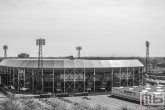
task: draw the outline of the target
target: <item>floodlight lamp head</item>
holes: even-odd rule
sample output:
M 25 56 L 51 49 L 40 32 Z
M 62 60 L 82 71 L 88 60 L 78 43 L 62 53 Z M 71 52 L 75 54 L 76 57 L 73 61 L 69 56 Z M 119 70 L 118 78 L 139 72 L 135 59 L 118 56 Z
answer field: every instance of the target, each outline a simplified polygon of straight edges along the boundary
M 42 45 L 45 45 L 45 39 L 42 39 Z
M 77 50 L 82 50 L 82 47 L 81 46 L 77 46 L 76 49 Z
M 7 44 L 6 46 L 5 44 L 3 47 L 4 50 L 7 50 L 8 48 Z
M 45 39 L 37 39 L 36 41 L 36 45 L 45 45 Z
M 149 43 L 150 44 L 147 40 L 146 42 L 146 47 L 149 47 Z
M 39 39 L 36 40 L 36 45 L 39 45 Z

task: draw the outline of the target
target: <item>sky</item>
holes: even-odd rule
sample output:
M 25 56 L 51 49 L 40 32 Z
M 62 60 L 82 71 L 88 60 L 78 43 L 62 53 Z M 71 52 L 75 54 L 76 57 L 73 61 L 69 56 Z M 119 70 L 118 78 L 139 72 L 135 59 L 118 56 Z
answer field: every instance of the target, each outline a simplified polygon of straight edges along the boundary
M 146 41 L 150 41 L 150 56 L 165 56 L 165 0 L 0 0 L 0 56 L 4 56 L 3 45 L 8 45 L 7 53 L 8 57 L 12 57 L 16 56 L 21 53 L 26 53 L 33 57 L 38 57 L 38 47 L 35 40 L 40 38 L 45 39 L 46 44 L 42 48 L 44 57 L 49 57 L 68 56 L 72 55 L 76 57 L 78 52 L 76 50 L 77 45 L 82 47 L 81 56 L 101 56 L 105 57 L 118 56 L 145 56 L 146 52 L 146 48 L 145 45 Z

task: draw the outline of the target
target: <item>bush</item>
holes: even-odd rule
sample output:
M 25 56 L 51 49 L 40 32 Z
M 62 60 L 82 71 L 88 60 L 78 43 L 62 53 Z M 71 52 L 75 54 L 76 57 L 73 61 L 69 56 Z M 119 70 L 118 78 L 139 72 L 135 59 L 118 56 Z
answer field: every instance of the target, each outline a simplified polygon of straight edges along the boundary
M 24 110 L 34 110 L 38 108 L 38 106 L 41 106 L 36 104 L 35 103 L 33 99 L 29 99 L 25 101 L 24 104 Z
M 22 102 L 24 106 L 24 109 L 22 110 L 51 110 L 49 105 L 46 104 L 42 102 L 37 99 L 27 99 Z
M 95 106 L 95 110 L 111 110 L 107 107 L 101 106 L 102 105 L 98 104 Z
M 67 103 L 61 101 L 55 98 L 51 98 L 51 100 L 47 102 L 50 102 L 51 108 L 50 110 L 69 110 L 69 108 L 67 104 Z
M 0 110 L 113 110 L 107 107 L 101 106 L 103 105 L 98 104 L 94 106 L 90 106 L 90 104 L 84 101 L 83 101 L 79 103 L 70 103 L 65 100 L 60 100 L 56 98 L 46 99 L 20 99 L 16 98 L 13 96 L 8 96 L 7 98 L 3 98 L 2 101 L 0 98 Z M 115 110 L 136 110 L 136 108 L 132 108 L 127 106 L 122 106 L 118 109 Z
M 117 110 L 136 110 L 136 108 L 134 108 L 126 106 L 122 106 Z
M 0 103 L 0 110 L 22 110 L 23 108 L 22 103 L 17 99 L 13 97 L 7 97 L 9 98 L 4 98 L 4 100 L 1 100 Z
M 71 106 L 71 110 L 91 110 L 95 110 L 91 108 L 93 107 L 90 107 L 90 105 L 84 101 L 83 101 L 79 103 L 76 103 L 76 102 Z

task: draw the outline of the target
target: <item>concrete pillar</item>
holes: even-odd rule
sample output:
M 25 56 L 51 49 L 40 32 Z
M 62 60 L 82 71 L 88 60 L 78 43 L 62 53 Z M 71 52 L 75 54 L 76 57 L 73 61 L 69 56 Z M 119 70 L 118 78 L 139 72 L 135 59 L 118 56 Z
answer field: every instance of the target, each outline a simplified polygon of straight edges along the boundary
M 16 89 L 20 90 L 20 82 L 19 75 L 19 71 L 18 70 L 20 69 L 17 69 L 17 79 L 18 83 L 17 87 L 19 88 Z
M 74 81 L 74 92 L 76 92 L 76 86 L 75 88 L 76 81 L 75 72 L 75 68 L 74 71 L 74 77 L 73 75 Z
M 119 72 L 120 80 L 120 88 L 121 86 L 121 68 L 119 68 Z
M 128 80 L 129 82 L 128 73 L 128 67 L 127 70 L 127 88 L 128 86 Z
M 44 91 L 44 78 L 43 75 L 44 77 L 43 69 L 42 70 L 42 91 Z
M 53 94 L 54 92 L 54 68 L 53 70 Z
M 25 67 L 24 70 L 24 89 L 25 87 L 26 76 Z
M 135 71 L 133 66 L 133 86 L 135 86 Z
M 14 86 L 15 78 L 14 69 L 13 67 L 13 88 Z
M 113 93 L 113 85 L 114 87 L 113 82 L 113 76 L 114 78 L 113 73 L 113 69 L 112 67 L 111 73 L 112 77 L 111 82 L 112 80 L 111 85 L 111 93 Z
M 94 69 L 94 93 L 95 91 L 95 67 Z
M 1 74 L 0 76 L 0 85 L 1 83 Z
M 85 71 L 85 67 L 84 70 L 84 93 L 85 91 L 85 78 L 86 80 Z
M 33 78 L 32 76 L 32 81 L 33 93 L 35 92 L 34 89 L 34 70 L 32 70 L 32 74 Z
M 66 92 L 65 89 L 65 80 L 66 82 L 65 75 L 65 68 L 64 70 L 64 94 Z

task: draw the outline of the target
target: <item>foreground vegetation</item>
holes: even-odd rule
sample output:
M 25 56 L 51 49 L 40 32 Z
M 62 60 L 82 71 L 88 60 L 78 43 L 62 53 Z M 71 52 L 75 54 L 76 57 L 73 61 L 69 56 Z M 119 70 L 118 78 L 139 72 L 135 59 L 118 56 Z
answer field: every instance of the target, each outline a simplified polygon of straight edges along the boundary
M 56 98 L 44 99 L 21 99 L 10 96 L 9 96 L 6 98 L 0 99 L 0 110 L 115 110 L 113 109 L 99 105 L 99 104 L 94 106 L 90 106 L 88 102 L 87 104 L 85 101 L 83 101 L 79 103 L 74 103 L 70 104 L 60 100 Z M 119 107 L 119 109 L 114 109 L 117 110 L 137 110 L 137 108 L 133 108 L 126 106 L 121 106 L 123 107 Z

